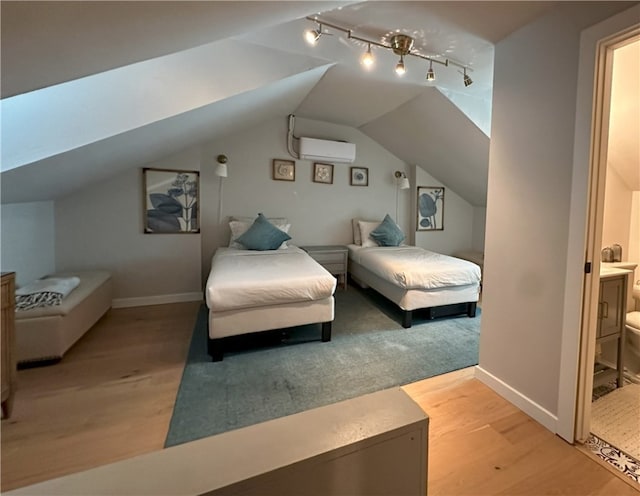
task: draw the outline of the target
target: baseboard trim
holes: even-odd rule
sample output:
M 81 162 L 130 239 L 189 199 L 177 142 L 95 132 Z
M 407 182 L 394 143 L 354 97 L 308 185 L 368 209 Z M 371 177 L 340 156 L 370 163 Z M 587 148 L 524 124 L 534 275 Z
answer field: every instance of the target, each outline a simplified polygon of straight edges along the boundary
M 154 305 L 174 303 L 197 301 L 203 301 L 203 294 L 200 292 L 194 292 L 192 293 L 171 294 L 143 297 L 124 298 L 112 299 L 112 308 L 122 308 Z
M 553 414 L 504 382 L 478 365 L 475 368 L 475 378 L 477 379 L 492 389 L 505 399 L 513 404 L 553 433 L 557 433 L 558 417 Z

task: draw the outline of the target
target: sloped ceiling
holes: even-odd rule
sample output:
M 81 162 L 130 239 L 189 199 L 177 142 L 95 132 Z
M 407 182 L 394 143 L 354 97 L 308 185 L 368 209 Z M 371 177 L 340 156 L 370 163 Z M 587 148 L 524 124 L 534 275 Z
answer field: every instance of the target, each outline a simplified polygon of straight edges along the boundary
M 129 167 L 142 165 L 172 154 L 177 151 L 208 140 L 213 136 L 231 135 L 277 115 L 286 116 L 308 93 L 326 70 L 325 66 L 277 81 L 245 94 L 241 94 L 122 133 L 4 172 L 1 177 L 2 203 L 11 203 L 48 200 L 62 197 L 88 184 L 97 183 Z
M 381 143 L 396 156 L 405 157 L 405 161 L 418 165 L 440 180 L 444 185 L 453 185 L 455 192 L 474 205 L 486 205 L 486 196 L 488 176 L 489 138 L 444 96 L 434 88 L 427 88 L 419 95 L 394 110 L 363 126 L 361 130 L 375 140 Z M 415 122 L 420 122 L 421 126 L 416 126 Z
M 554 2 L 335 2 L 295 1 L 273 2 L 5 2 L 0 2 L 2 27 L 2 203 L 55 199 L 87 184 L 101 180 L 128 167 L 136 167 L 192 145 L 244 129 L 263 120 L 292 113 L 307 118 L 349 125 L 360 129 L 406 162 L 419 165 L 474 205 L 485 205 L 494 43 L 554 6 Z M 425 85 L 425 60 L 407 58 L 408 75 L 399 80 L 391 70 L 398 57 L 386 50 L 376 50 L 377 66 L 372 72 L 361 72 L 357 62 L 366 45 L 349 39 L 339 31 L 323 37 L 319 46 L 309 47 L 300 41 L 302 31 L 314 25 L 304 17 L 313 15 L 346 27 L 364 37 L 382 41 L 398 31 L 415 37 L 417 50 L 431 58 L 452 58 L 468 67 L 474 83 L 466 89 L 456 68 L 436 66 L 436 84 Z

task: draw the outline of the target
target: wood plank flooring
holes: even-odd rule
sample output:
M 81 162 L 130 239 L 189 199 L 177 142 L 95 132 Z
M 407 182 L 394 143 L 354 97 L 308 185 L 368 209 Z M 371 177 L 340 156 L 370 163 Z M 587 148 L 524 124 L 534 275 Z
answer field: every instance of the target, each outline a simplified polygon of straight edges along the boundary
M 58 365 L 19 371 L 17 394 L 12 418 L 1 422 L 1 490 L 5 491 L 156 450 L 162 449 L 198 307 L 198 302 L 112 310 L 76 344 Z M 640 491 L 594 460 L 548 431 L 475 379 L 471 368 L 408 385 L 403 388 L 430 416 L 428 483 L 429 495 L 603 495 L 638 495 Z

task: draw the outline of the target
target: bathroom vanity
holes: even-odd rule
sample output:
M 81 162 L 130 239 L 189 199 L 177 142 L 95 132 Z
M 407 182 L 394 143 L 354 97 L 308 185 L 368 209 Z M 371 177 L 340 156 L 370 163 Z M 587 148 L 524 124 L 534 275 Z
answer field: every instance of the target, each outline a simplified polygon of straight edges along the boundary
M 616 343 L 616 363 L 596 359 L 594 367 L 594 377 L 593 386 L 597 387 L 615 380 L 618 388 L 624 385 L 624 357 L 625 335 L 625 323 L 627 300 L 627 286 L 634 271 L 615 267 L 601 267 L 596 338 L 596 347 L 599 348 L 612 341 Z

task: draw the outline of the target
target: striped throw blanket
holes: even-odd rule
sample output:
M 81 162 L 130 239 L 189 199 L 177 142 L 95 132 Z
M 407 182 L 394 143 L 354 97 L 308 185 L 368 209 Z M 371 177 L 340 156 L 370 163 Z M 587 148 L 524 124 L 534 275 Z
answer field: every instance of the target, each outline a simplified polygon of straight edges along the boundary
M 78 277 L 59 278 L 55 277 L 51 277 L 38 280 L 20 287 L 16 289 L 16 311 L 23 311 L 35 308 L 49 306 L 60 305 L 64 298 L 79 285 L 80 281 Z

